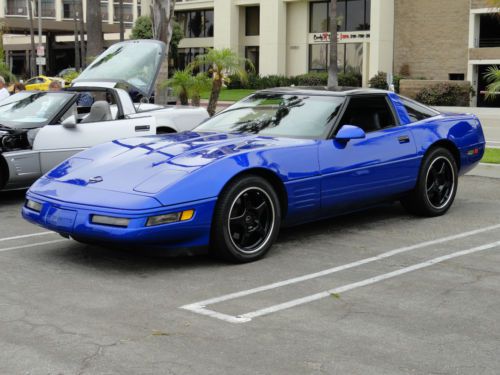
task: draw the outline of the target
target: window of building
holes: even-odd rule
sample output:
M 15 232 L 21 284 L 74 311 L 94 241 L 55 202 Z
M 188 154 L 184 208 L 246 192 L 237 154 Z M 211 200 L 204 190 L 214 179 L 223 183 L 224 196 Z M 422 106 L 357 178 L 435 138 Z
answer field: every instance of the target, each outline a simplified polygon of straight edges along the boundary
M 26 16 L 28 13 L 27 8 L 27 4 L 26 0 L 7 0 L 6 3 L 5 9 L 5 13 L 6 15 L 17 16 Z
M 500 19 L 496 13 L 492 14 L 484 14 L 480 16 L 480 25 L 479 46 L 480 48 L 487 47 L 500 47 Z
M 253 6 L 251 7 L 245 7 L 245 36 L 258 36 L 260 33 L 260 6 Z
M 461 73 L 450 73 L 449 76 L 449 80 L 458 81 L 464 81 L 465 79 L 465 74 Z
M 74 17 L 75 8 L 75 4 L 73 0 L 63 0 L 63 18 L 68 19 L 73 19 Z
M 328 67 L 328 54 L 329 48 L 328 44 L 314 44 L 309 46 L 309 71 L 314 72 L 327 71 Z
M 353 71 L 358 72 L 362 72 L 363 58 L 363 45 L 360 43 L 350 43 L 348 44 L 338 44 L 337 56 L 338 68 L 339 72 Z M 329 44 L 311 44 L 309 47 L 309 72 L 325 72 L 328 70 L 329 62 Z
M 177 12 L 175 14 L 176 19 L 180 26 L 183 31 L 184 36 L 188 38 L 213 37 L 214 20 L 213 15 L 213 10 L 197 10 L 193 11 Z
M 179 48 L 177 53 L 177 57 L 175 67 L 178 70 L 183 70 L 192 62 L 193 62 L 196 56 L 207 53 L 204 48 Z M 206 67 L 201 67 L 200 71 L 207 71 Z
M 259 74 L 259 47 L 257 46 L 248 46 L 246 47 L 245 48 L 245 58 L 251 61 L 254 67 L 255 74 Z M 247 66 L 247 71 L 252 71 L 252 69 L 250 69 L 251 68 Z
M 53 0 L 41 0 L 41 13 L 43 18 L 55 18 L 55 1 Z M 34 8 L 34 17 L 38 17 L 38 9 L 37 2 Z
M 337 31 L 347 31 L 370 30 L 370 24 L 371 0 L 337 0 Z M 329 24 L 329 11 L 330 1 L 322 1 L 318 2 L 310 2 L 310 33 L 316 33 L 330 31 Z
M 123 19 L 124 23 L 128 23 L 129 24 L 133 23 L 133 5 L 131 1 L 124 1 L 123 4 Z M 113 19 L 114 23 L 119 23 L 120 21 L 120 7 L 119 3 L 114 3 L 113 7 L 114 9 L 113 15 Z
M 100 8 L 101 6 L 101 18 L 103 22 L 108 22 L 109 18 L 108 3 L 108 2 L 101 1 Z

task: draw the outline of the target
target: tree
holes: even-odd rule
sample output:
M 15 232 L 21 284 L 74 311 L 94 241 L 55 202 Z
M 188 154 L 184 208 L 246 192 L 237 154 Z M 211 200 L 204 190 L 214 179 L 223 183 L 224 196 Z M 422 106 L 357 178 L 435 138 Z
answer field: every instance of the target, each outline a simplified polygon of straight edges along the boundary
M 29 0 L 28 3 L 28 10 L 30 26 L 30 44 L 31 48 L 30 65 L 30 76 L 32 77 L 36 75 L 36 56 L 35 45 L 34 30 L 33 9 L 33 4 L 31 0 Z
M 163 86 L 172 87 L 175 93 L 179 98 L 181 105 L 189 105 L 188 101 L 190 97 L 192 106 L 200 106 L 200 96 L 203 91 L 209 90 L 212 82 L 212 80 L 203 72 L 199 73 L 194 77 L 190 68 L 185 69 L 176 71 L 170 79 L 165 82 Z
M 176 0 L 152 0 L 151 10 L 153 25 L 153 38 L 162 41 L 166 44 L 166 49 L 165 53 L 156 82 L 155 93 L 155 103 L 164 104 L 167 98 L 167 94 L 163 84 L 168 78 L 168 60 L 170 43 L 172 36 L 172 22 Z
M 331 0 L 330 3 L 329 21 L 330 35 L 329 67 L 328 72 L 328 87 L 331 88 L 338 86 L 338 66 L 337 33 L 337 0 Z
M 241 57 L 231 49 L 227 48 L 218 50 L 214 49 L 210 49 L 208 53 L 196 56 L 196 57 L 192 64 L 192 68 L 200 67 L 208 65 L 212 74 L 212 84 L 211 93 L 207 110 L 210 116 L 214 116 L 221 89 L 225 81 L 229 75 L 237 75 L 242 81 L 246 81 L 247 77 L 247 73 L 245 69 L 245 63 L 252 70 L 254 70 L 253 63 L 249 60 Z
M 94 58 L 100 54 L 103 50 L 104 45 L 103 41 L 102 22 L 101 7 L 100 0 L 87 0 L 87 55 L 90 59 Z
M 496 95 L 500 95 L 500 68 L 496 66 L 492 66 L 490 67 L 489 67 L 485 75 L 484 76 L 486 80 L 489 84 L 487 87 L 486 99 L 494 98 Z
M 191 105 L 198 107 L 200 106 L 200 101 L 201 93 L 210 89 L 212 81 L 205 73 L 201 72 L 192 77 L 192 83 L 189 89 L 189 93 L 191 98 Z
M 137 18 L 131 31 L 131 39 L 153 39 L 153 26 L 151 18 L 148 16 L 141 16 Z

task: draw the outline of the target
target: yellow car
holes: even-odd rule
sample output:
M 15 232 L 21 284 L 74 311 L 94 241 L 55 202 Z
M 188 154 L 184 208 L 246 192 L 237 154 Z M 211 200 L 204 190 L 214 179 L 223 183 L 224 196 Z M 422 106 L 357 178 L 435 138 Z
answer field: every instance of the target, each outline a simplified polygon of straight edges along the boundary
M 62 87 L 65 87 L 65 83 L 63 79 L 51 77 L 41 75 L 32 78 L 26 81 L 25 84 L 26 90 L 30 90 L 47 91 L 51 82 L 54 81 L 58 81 L 60 82 Z

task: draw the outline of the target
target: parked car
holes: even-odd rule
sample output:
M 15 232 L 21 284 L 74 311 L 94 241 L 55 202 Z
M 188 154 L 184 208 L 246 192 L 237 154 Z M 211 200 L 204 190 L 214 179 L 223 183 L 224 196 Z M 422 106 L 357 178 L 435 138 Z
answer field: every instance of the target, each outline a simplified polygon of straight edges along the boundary
M 25 86 L 26 90 L 33 91 L 33 90 L 42 91 L 47 91 L 51 82 L 54 81 L 58 81 L 60 82 L 62 87 L 66 86 L 65 85 L 65 81 L 63 79 L 55 77 L 49 77 L 42 75 L 31 78 L 25 82 Z
M 454 201 L 459 176 L 471 170 L 484 155 L 485 141 L 480 122 L 473 114 L 445 114 L 390 92 L 366 89 L 348 89 L 337 91 L 287 88 L 259 91 L 237 103 L 200 125 L 192 132 L 115 141 L 87 150 L 64 162 L 36 182 L 29 190 L 22 214 L 29 221 L 82 242 L 167 249 L 208 247 L 218 256 L 237 262 L 249 262 L 264 256 L 276 239 L 280 228 L 334 216 L 383 202 L 400 200 L 409 211 L 423 216 L 438 216 L 446 213 Z
M 29 187 L 36 179 L 72 155 L 89 147 L 115 139 L 178 132 L 192 129 L 209 116 L 204 108 L 163 106 L 147 103 L 133 103 L 129 94 L 124 88 L 132 88 L 138 90 L 147 98 L 152 91 L 154 83 L 164 51 L 164 43 L 153 41 L 134 41 L 115 44 L 97 58 L 82 74 L 83 78 L 74 83 L 73 87 L 57 92 L 43 91 L 23 92 L 13 95 L 0 105 L 0 188 L 5 190 Z M 127 69 L 120 74 L 113 75 L 106 69 L 119 70 L 115 65 L 123 66 Z M 144 58 L 148 59 L 146 71 Z M 135 51 L 135 57 L 129 50 Z M 107 67 L 112 63 L 112 68 Z

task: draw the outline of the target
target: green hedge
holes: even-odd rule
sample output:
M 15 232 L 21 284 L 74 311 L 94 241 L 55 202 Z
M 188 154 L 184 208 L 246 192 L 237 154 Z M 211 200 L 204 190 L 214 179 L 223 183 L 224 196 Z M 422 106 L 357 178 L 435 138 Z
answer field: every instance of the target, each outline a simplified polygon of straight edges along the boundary
M 474 95 L 474 90 L 470 85 L 466 86 L 458 84 L 448 83 L 442 83 L 423 89 L 416 95 L 416 100 L 426 105 L 441 106 L 470 106 L 470 99 L 471 95 Z
M 276 75 L 261 76 L 257 75 L 249 75 L 247 82 L 243 82 L 236 76 L 230 76 L 228 86 L 229 89 L 254 89 L 256 90 L 276 87 L 299 86 L 326 86 L 328 81 L 328 73 L 324 72 L 315 72 L 291 77 Z M 355 72 L 338 73 L 339 86 L 356 87 L 361 87 L 362 78 L 360 73 Z

